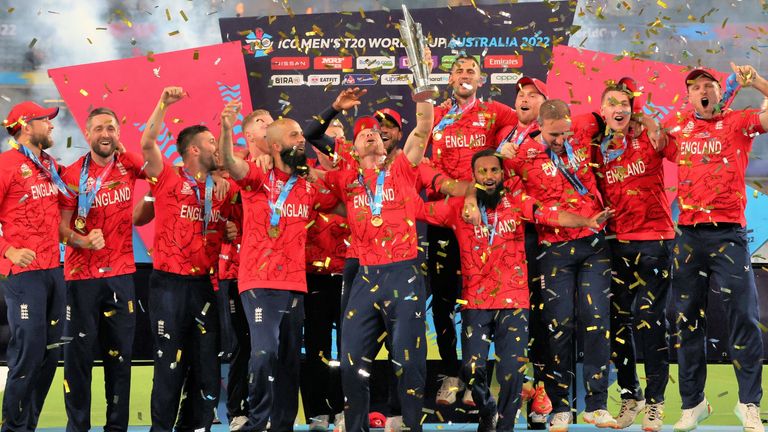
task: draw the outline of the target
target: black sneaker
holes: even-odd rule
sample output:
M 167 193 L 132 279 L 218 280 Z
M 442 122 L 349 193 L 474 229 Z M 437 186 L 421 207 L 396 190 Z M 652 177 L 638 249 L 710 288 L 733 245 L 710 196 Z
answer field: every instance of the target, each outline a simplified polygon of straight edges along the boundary
M 494 413 L 488 416 L 481 416 L 479 422 L 477 432 L 496 432 L 496 428 L 498 419 L 498 414 Z

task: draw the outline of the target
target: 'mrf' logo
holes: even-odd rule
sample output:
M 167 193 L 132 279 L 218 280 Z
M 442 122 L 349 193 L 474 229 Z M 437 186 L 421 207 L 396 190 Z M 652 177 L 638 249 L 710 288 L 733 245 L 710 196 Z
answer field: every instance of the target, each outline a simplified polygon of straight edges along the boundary
M 273 45 L 272 36 L 266 33 L 260 28 L 256 28 L 255 30 L 249 33 L 246 37 L 246 45 L 244 49 L 255 57 L 264 57 L 269 55 L 273 50 Z

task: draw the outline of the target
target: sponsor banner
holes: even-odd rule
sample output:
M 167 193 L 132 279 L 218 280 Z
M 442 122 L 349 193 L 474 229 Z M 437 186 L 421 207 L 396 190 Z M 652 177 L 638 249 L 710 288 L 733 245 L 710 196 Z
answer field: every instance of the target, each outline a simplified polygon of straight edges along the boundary
M 519 73 L 490 73 L 490 83 L 493 84 L 505 85 L 506 84 L 516 84 L 517 82 L 523 75 Z
M 484 62 L 483 64 L 484 68 L 492 69 L 501 68 L 507 69 L 510 68 L 521 68 L 523 65 L 523 55 L 488 55 L 484 57 Z
M 442 73 L 436 74 L 432 73 L 429 77 L 430 84 L 439 85 L 447 85 L 449 81 L 450 74 L 446 73 Z
M 361 85 L 366 86 L 371 86 L 375 85 L 378 81 L 379 76 L 370 74 L 346 74 L 344 77 L 343 85 L 348 86 L 357 86 Z
M 410 62 L 407 56 L 400 56 L 398 59 L 398 65 L 400 69 L 409 69 L 410 67 Z M 433 64 L 437 65 L 438 63 L 438 56 L 432 55 Z
M 289 75 L 272 75 L 270 78 L 270 86 L 300 86 L 304 84 L 304 76 L 299 74 Z
M 316 70 L 326 70 L 353 69 L 353 58 L 350 56 L 338 57 L 340 56 L 321 56 L 313 58 L 313 68 Z
M 309 69 L 310 62 L 309 57 L 272 57 L 270 61 L 271 66 L 271 70 L 305 70 Z
M 356 58 L 356 69 L 391 69 L 395 67 L 395 58 L 392 56 L 361 56 Z
M 169 109 L 158 144 L 165 159 L 170 163 L 181 163 L 181 158 L 176 149 L 175 138 L 184 127 L 197 124 L 207 125 L 217 137 L 219 133 L 220 114 L 225 104 L 232 100 L 240 100 L 244 106 L 244 114 L 250 113 L 251 99 L 240 41 L 221 44 L 119 60 L 50 69 L 48 73 L 80 128 L 84 130 L 87 117 L 93 107 L 107 107 L 115 111 L 121 121 L 120 139 L 129 151 L 141 154 L 140 141 L 141 135 L 163 89 L 168 86 L 182 86 L 188 95 Z M 152 262 L 146 250 L 153 246 L 154 227 L 151 223 L 138 229 L 134 238 L 134 256 L 137 262 Z M 235 145 L 246 146 L 241 124 L 242 118 L 240 114 L 234 128 Z M 140 201 L 148 190 L 147 182 L 136 182 L 134 197 Z
M 252 98 L 259 105 L 253 108 L 267 109 L 275 115 L 286 115 L 304 124 L 330 104 L 341 89 L 358 86 L 368 90 L 361 105 L 339 117 L 349 132 L 355 116 L 370 115 L 380 108 L 395 108 L 404 118 L 405 137 L 415 123 L 415 105 L 411 99 L 412 76 L 398 30 L 391 24 L 402 17 L 402 12 L 393 9 L 343 15 L 344 25 L 339 25 L 340 14 L 336 13 L 302 15 L 224 18 L 220 20 L 222 40 L 239 42 L 242 46 Z M 490 84 L 492 73 L 520 73 L 543 79 L 546 75 L 553 45 L 567 45 L 574 12 L 565 1 L 553 4 L 527 3 L 484 5 L 482 14 L 473 6 L 414 9 L 410 11 L 414 19 L 421 23 L 433 56 L 434 66 L 429 80 L 440 89 L 439 102 L 449 97 L 448 81 L 450 68 L 457 54 L 461 51 L 477 59 L 479 65 L 484 66 L 487 58 L 492 67 L 486 68 L 488 83 L 480 88 L 478 96 L 485 99 L 492 97 L 511 106 L 517 93 L 505 75 L 498 75 L 498 84 Z M 309 71 L 304 61 L 298 61 L 290 69 L 273 70 L 271 58 L 309 57 Z M 304 85 L 293 86 L 294 81 L 280 78 L 281 84 L 276 86 L 272 75 L 295 75 L 304 75 Z M 339 75 L 340 79 L 314 77 L 325 72 Z M 320 80 L 330 80 L 326 85 Z
M 380 81 L 381 85 L 408 85 L 413 83 L 413 75 L 409 74 L 382 74 Z
M 307 84 L 310 86 L 318 86 L 335 85 L 339 85 L 341 80 L 340 75 L 336 74 L 331 75 L 329 74 L 314 74 L 307 77 Z

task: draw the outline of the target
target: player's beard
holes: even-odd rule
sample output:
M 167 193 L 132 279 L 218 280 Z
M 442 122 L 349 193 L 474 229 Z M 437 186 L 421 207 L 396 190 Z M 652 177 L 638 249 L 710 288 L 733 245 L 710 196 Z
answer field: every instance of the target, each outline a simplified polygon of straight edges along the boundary
M 477 188 L 476 196 L 478 203 L 486 208 L 495 209 L 501 200 L 502 196 L 502 189 L 501 184 L 497 184 L 493 191 L 489 192 L 484 189 Z
M 113 155 L 117 147 L 117 143 L 112 138 L 108 139 L 111 143 L 108 148 L 109 149 L 104 149 L 101 145 L 101 141 L 106 141 L 105 139 L 101 139 L 97 141 L 91 143 L 91 150 L 97 155 L 103 158 L 107 158 Z
M 281 150 L 280 154 L 281 160 L 297 174 L 300 176 L 305 176 L 308 172 L 306 153 L 295 147 L 289 147 Z
M 51 135 L 45 134 L 35 134 L 30 137 L 30 144 L 43 150 L 47 150 L 53 146 L 53 141 L 50 136 Z

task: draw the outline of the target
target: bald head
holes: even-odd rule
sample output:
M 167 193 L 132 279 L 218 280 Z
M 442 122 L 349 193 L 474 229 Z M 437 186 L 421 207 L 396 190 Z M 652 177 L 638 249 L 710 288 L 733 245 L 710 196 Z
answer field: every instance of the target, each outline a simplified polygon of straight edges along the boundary
M 296 121 L 288 118 L 280 118 L 268 126 L 266 130 L 266 140 L 269 145 L 277 144 L 282 147 L 284 139 L 286 135 L 296 131 L 300 134 L 302 134 L 300 126 Z

